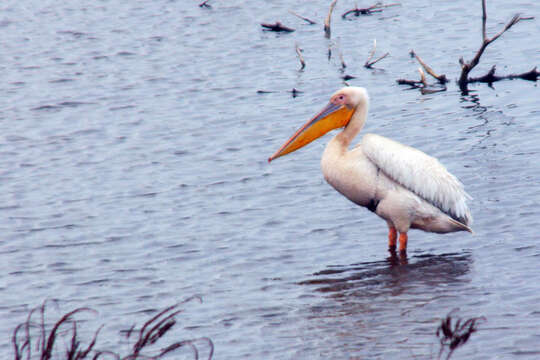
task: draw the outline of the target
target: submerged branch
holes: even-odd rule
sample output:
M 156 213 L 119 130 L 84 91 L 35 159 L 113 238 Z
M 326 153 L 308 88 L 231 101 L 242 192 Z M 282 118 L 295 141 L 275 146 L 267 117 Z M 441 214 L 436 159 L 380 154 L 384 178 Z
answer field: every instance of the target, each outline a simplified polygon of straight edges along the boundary
M 496 67 L 497 66 L 493 65 L 489 72 L 481 77 L 471 78 L 467 79 L 469 83 L 474 83 L 479 82 L 491 84 L 498 81 L 504 80 L 508 80 L 521 79 L 531 81 L 537 81 L 540 76 L 540 72 L 538 71 L 536 66 L 531 70 L 527 72 L 519 74 L 513 74 L 505 75 L 501 76 L 495 75 Z
M 267 23 L 261 23 L 262 28 L 263 26 L 263 31 L 285 32 L 293 32 L 296 30 L 285 26 L 280 22 L 278 20 L 277 22 L 273 24 Z
M 357 6 L 353 9 L 349 10 L 342 14 L 342 19 L 346 19 L 348 15 L 353 14 L 357 17 L 361 15 L 370 15 L 374 13 L 382 12 L 384 8 L 386 8 L 395 6 L 399 6 L 402 4 L 398 3 L 386 4 L 387 5 L 380 3 L 382 2 L 377 2 L 377 3 L 369 7 L 365 8 L 358 8 Z
M 446 84 L 428 85 L 425 74 L 421 66 L 420 68 L 419 66 L 418 71 L 420 75 L 420 80 L 418 81 L 414 80 L 402 79 L 395 80 L 400 85 L 407 85 L 411 87 L 411 89 L 419 89 L 422 95 L 429 94 L 446 91 L 447 89 L 445 85 Z

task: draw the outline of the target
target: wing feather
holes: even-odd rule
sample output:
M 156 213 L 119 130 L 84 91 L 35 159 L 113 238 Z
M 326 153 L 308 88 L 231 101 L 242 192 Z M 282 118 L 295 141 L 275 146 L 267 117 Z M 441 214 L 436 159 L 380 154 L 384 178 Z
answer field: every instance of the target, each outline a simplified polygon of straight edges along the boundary
M 466 201 L 472 199 L 465 191 L 462 183 L 443 166 L 436 158 L 429 156 L 421 151 L 375 134 L 366 134 L 363 138 L 361 146 L 366 156 L 389 177 L 418 196 L 429 202 L 456 220 L 467 226 L 473 221 Z

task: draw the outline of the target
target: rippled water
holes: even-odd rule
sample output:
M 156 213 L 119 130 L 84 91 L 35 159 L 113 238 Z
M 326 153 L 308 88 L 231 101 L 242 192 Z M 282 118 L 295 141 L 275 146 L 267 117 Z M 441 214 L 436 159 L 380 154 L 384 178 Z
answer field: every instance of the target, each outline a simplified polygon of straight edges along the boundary
M 539 91 L 537 83 L 516 80 L 472 87 L 471 95 L 462 97 L 453 81 L 445 92 L 425 96 L 394 83 L 397 78 L 417 78 L 417 63 L 407 55 L 411 47 L 438 72 L 454 80 L 459 76 L 459 56 L 470 59 L 480 44 L 480 3 L 411 1 L 372 16 L 342 20 L 339 15 L 355 3 L 339 0 L 332 23 L 332 59 L 327 57 L 329 42 L 323 35 L 321 22 L 329 3 L 211 1 L 212 9 L 199 8 L 196 1 L 108 1 L 91 2 L 9 1 L 0 4 L 1 57 L 0 140 L 0 253 L 1 259 L 0 354 L 11 359 L 10 333 L 26 317 L 29 310 L 48 299 L 57 301 L 49 316 L 87 305 L 100 313 L 87 319 L 88 334 L 105 322 L 99 347 L 116 349 L 121 331 L 147 320 L 148 314 L 198 293 L 204 304 L 188 303 L 179 319 L 178 339 L 208 336 L 214 341 L 216 359 L 353 358 L 435 358 L 440 347 L 434 334 L 440 318 L 456 307 L 460 316 L 485 316 L 487 320 L 453 359 L 536 358 L 540 355 L 540 286 L 537 281 L 540 258 L 537 229 L 540 224 Z M 411 231 L 408 260 L 387 258 L 385 224 L 374 215 L 349 203 L 323 181 L 318 162 L 328 137 L 269 165 L 265 160 L 343 84 L 343 74 L 356 76 L 347 83 L 367 87 L 373 100 L 366 130 L 396 139 L 440 158 L 463 182 L 471 195 L 475 234 L 437 235 Z M 539 64 L 540 3 L 488 1 L 488 34 L 496 34 L 516 11 L 537 19 L 519 23 L 488 48 L 474 76 L 483 74 L 495 63 L 500 74 L 524 72 Z M 392 53 L 372 70 L 362 68 L 375 37 L 380 53 Z M 262 33 L 259 24 L 279 20 L 297 30 L 289 34 Z M 301 73 L 294 49 L 295 42 L 303 48 L 307 67 Z M 320 23 L 311 27 L 288 13 L 289 8 Z M 339 50 L 348 66 L 340 73 Z M 288 92 L 294 88 L 303 91 L 295 98 Z

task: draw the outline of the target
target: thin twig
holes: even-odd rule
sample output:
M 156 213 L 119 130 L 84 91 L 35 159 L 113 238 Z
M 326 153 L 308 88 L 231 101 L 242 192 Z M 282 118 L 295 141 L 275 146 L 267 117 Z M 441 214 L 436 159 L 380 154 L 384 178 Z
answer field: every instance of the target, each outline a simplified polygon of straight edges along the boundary
M 332 13 L 337 2 L 337 0 L 333 0 L 331 4 L 330 5 L 329 11 L 324 23 L 324 27 L 325 35 L 326 38 L 330 38 L 331 36 L 331 30 L 330 26 L 331 18 Z
M 486 42 L 487 38 L 486 29 L 487 16 L 486 1 L 484 0 L 482 0 L 482 41 L 485 42 Z
M 420 74 L 420 80 L 424 87 L 427 87 L 427 83 L 426 81 L 425 74 L 421 67 L 419 67 L 418 70 Z
M 299 58 L 300 64 L 301 62 L 301 66 L 300 70 L 303 70 L 305 67 L 305 63 L 304 59 L 302 55 L 302 51 L 303 51 L 299 46 L 297 42 L 295 45 L 295 49 L 297 54 Z
M 364 67 L 371 68 L 372 68 L 372 64 L 373 65 L 387 57 L 389 54 L 389 52 L 388 52 L 384 54 L 375 60 L 370 63 L 366 66 Z
M 413 55 L 420 64 L 424 68 L 427 73 L 439 81 L 439 83 L 444 84 L 448 82 L 447 78 L 444 74 L 440 75 L 438 75 L 434 72 L 432 68 L 427 65 L 415 52 L 414 50 L 411 50 L 411 55 Z
M 370 15 L 374 13 L 382 12 L 384 8 L 386 8 L 394 6 L 399 6 L 402 4 L 398 3 L 394 3 L 385 5 L 380 2 L 377 2 L 377 3 L 369 7 L 365 8 L 358 8 L 357 6 L 353 9 L 349 10 L 342 14 L 342 18 L 345 19 L 349 14 L 353 14 L 357 17 L 361 15 Z
M 373 42 L 373 47 L 364 65 L 364 66 L 368 67 L 367 66 L 373 57 L 376 50 L 376 39 L 374 39 Z
M 389 53 L 388 52 L 384 54 L 378 58 L 372 61 L 371 60 L 373 57 L 376 50 L 376 39 L 374 39 L 373 44 L 373 48 L 370 53 L 364 65 L 364 67 L 371 69 L 374 64 L 380 61 L 389 55 Z
M 300 15 L 291 10 L 289 10 L 289 13 L 309 23 L 310 25 L 317 24 L 316 22 L 310 19 Z

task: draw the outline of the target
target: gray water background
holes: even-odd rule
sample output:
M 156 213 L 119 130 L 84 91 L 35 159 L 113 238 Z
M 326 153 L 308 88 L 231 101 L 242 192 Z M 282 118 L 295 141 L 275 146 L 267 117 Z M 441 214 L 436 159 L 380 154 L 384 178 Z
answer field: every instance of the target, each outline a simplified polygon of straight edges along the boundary
M 537 359 L 540 355 L 540 301 L 538 229 L 540 225 L 540 91 L 537 83 L 515 80 L 471 87 L 473 93 L 463 97 L 453 81 L 446 92 L 428 95 L 395 84 L 397 78 L 418 78 L 417 63 L 407 55 L 412 47 L 436 70 L 454 80 L 459 76 L 459 57 L 471 59 L 481 42 L 480 1 L 406 1 L 377 15 L 341 20 L 340 15 L 356 3 L 339 0 L 332 22 L 332 41 L 324 38 L 321 26 L 329 1 L 211 1 L 212 9 L 199 8 L 196 1 L 3 1 L 0 5 L 0 235 L 0 357 L 13 358 L 9 337 L 17 324 L 25 320 L 29 310 L 49 299 L 48 321 L 76 307 L 92 307 L 98 314 L 85 314 L 81 336 L 89 336 L 104 323 L 98 347 L 123 352 L 129 347 L 120 332 L 143 322 L 160 309 L 197 294 L 204 301 L 184 304 L 173 340 L 208 336 L 215 342 L 215 359 L 357 359 L 435 358 L 440 347 L 434 334 L 440 318 L 456 307 L 461 317 L 485 316 L 487 320 L 453 359 Z M 345 74 L 357 76 L 347 83 L 368 88 L 372 101 L 366 130 L 387 136 L 438 157 L 464 184 L 471 195 L 475 234 L 439 235 L 410 231 L 408 265 L 388 260 L 385 222 L 344 199 L 324 182 L 319 166 L 320 155 L 330 135 L 269 165 L 266 159 L 343 84 L 338 55 L 340 49 L 347 64 Z M 506 0 L 488 1 L 488 35 L 497 33 L 516 11 L 537 19 L 521 22 L 489 46 L 473 75 L 483 75 L 495 63 L 500 74 L 524 72 L 540 64 L 540 2 Z M 259 23 L 280 20 L 297 31 L 290 34 L 262 33 Z M 391 52 L 373 71 L 362 68 L 375 38 L 378 53 Z M 301 73 L 294 49 L 296 42 L 303 48 L 307 66 Z M 290 9 L 320 22 L 312 27 L 288 13 Z M 328 43 L 334 44 L 332 60 L 327 59 Z M 295 88 L 304 92 L 293 98 L 288 91 Z M 201 343 L 201 357 L 209 350 Z M 258 89 L 276 92 L 258 95 Z

